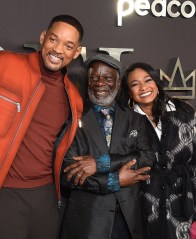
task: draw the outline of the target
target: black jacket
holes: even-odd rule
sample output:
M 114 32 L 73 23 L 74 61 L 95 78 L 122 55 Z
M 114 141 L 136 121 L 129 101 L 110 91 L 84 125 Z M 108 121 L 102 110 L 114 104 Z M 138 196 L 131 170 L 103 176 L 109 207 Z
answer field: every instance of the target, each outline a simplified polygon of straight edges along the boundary
M 118 201 L 130 231 L 134 239 L 143 239 L 142 229 L 141 208 L 140 200 L 141 198 L 140 191 L 141 187 L 140 182 L 134 185 L 126 188 L 121 188 L 120 192 L 112 193 L 108 191 L 108 173 L 102 174 L 94 174 L 86 180 L 82 188 L 75 188 L 73 184 L 68 183 L 64 173 L 62 173 L 61 181 L 65 190 L 66 187 L 66 202 L 65 215 L 63 225 L 64 234 L 63 238 L 76 239 L 80 238 L 85 239 L 89 238 L 91 239 L 110 238 L 114 217 L 114 211 L 117 199 Z M 127 108 L 121 108 L 116 104 L 115 111 L 115 115 L 112 133 L 112 138 L 110 150 L 108 151 L 107 144 L 96 117 L 91 107 L 84 114 L 82 120 L 83 127 L 78 129 L 73 143 L 64 160 L 63 168 L 67 166 L 73 160 L 67 159 L 73 156 L 88 155 L 96 157 L 105 154 L 109 154 L 111 159 L 111 165 L 110 172 L 117 171 L 125 163 L 136 157 L 139 167 L 148 165 L 152 166 L 154 155 L 149 144 L 144 124 L 145 118 Z

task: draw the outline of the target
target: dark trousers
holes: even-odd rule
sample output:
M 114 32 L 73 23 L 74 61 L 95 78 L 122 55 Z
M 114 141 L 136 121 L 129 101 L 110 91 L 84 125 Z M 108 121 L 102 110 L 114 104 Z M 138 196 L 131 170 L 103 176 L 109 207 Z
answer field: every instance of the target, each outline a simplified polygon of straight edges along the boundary
M 112 232 L 111 239 L 132 239 L 132 237 L 128 228 L 127 224 L 120 208 L 117 208 L 116 212 L 115 210 L 115 215 L 114 220 Z
M 53 185 L 48 185 L 40 187 L 31 189 L 26 189 L 4 188 L 0 189 L 0 238 L 3 239 L 55 239 L 57 238 L 59 223 L 59 212 L 57 206 L 57 200 L 55 190 Z

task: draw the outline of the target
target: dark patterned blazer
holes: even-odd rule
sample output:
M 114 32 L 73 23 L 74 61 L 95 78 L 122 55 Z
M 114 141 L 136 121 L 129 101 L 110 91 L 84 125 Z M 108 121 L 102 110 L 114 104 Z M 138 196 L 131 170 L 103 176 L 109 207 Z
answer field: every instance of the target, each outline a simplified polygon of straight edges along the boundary
M 143 204 L 144 208 L 145 230 L 145 238 L 150 239 L 180 239 L 189 238 L 189 231 L 192 221 L 195 220 L 194 215 L 194 210 L 196 199 L 196 124 L 195 113 L 191 106 L 184 102 L 177 99 L 173 101 L 177 111 L 169 111 L 162 119 L 162 135 L 161 140 L 159 140 L 154 129 L 149 121 L 147 124 L 147 128 L 149 137 L 156 155 L 156 163 L 151 175 L 151 179 L 144 186 L 144 200 Z
M 100 174 L 99 173 L 89 176 L 82 187 L 76 187 L 71 183 L 66 182 L 66 175 L 62 172 L 61 178 L 62 188 L 64 192 L 66 201 L 65 206 L 65 212 L 63 222 L 62 239 L 99 239 L 110 238 L 112 230 L 113 223 L 116 204 L 116 200 L 120 205 L 121 209 L 133 238 L 134 239 L 143 239 L 141 211 L 141 197 L 140 193 L 141 187 L 140 183 L 124 188 L 120 188 L 120 192 L 110 192 L 108 189 L 108 176 L 109 172 Z M 82 120 L 82 128 L 78 128 L 74 141 L 69 151 L 65 156 L 62 170 L 74 160 L 69 159 L 73 156 L 88 155 L 95 157 L 99 157 L 100 155 L 109 154 L 111 161 L 110 172 L 117 172 L 122 165 L 135 157 L 137 160 L 137 167 L 148 166 L 152 166 L 154 158 L 154 154 L 151 149 L 145 128 L 144 117 L 127 108 L 122 108 L 116 104 L 114 122 L 112 132 L 112 137 L 110 149 L 108 150 L 105 138 L 94 112 L 90 106 L 84 113 Z

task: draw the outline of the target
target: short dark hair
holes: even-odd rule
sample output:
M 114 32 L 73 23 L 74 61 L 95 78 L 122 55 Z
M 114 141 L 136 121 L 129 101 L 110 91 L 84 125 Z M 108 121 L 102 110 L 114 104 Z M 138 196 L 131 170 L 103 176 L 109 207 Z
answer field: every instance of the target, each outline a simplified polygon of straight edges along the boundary
M 49 22 L 48 30 L 52 27 L 55 22 L 64 22 L 70 25 L 71 25 L 76 28 L 79 33 L 79 40 L 81 43 L 83 36 L 84 32 L 83 28 L 81 24 L 77 19 L 72 16 L 68 15 L 60 15 L 56 16 L 52 19 L 50 23 Z

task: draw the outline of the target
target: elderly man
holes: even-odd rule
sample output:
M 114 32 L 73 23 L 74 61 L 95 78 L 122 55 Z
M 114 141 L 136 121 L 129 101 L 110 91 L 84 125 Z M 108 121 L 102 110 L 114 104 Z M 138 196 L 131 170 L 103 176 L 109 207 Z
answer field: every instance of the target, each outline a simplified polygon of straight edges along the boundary
M 106 238 L 143 239 L 142 227 L 140 193 L 141 181 L 149 178 L 147 172 L 152 164 L 154 157 L 149 144 L 144 125 L 144 118 L 139 115 L 128 108 L 123 108 L 116 103 L 115 99 L 120 87 L 120 79 L 121 67 L 120 62 L 108 55 L 97 55 L 86 61 L 89 79 L 88 86 L 89 103 L 85 110 L 74 140 L 68 152 L 65 156 L 62 169 L 61 180 L 63 190 L 65 194 L 66 204 L 62 232 L 62 239 L 76 239 L 80 238 L 85 239 L 102 239 Z

